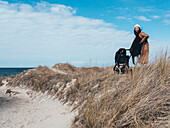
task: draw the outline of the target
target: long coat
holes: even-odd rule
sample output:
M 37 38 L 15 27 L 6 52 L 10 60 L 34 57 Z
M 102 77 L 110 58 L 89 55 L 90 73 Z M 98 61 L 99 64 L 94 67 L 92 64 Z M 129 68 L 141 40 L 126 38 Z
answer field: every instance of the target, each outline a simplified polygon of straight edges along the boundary
M 148 63 L 149 55 L 149 44 L 147 39 L 149 38 L 149 35 L 143 32 L 140 32 L 138 36 L 135 37 L 133 41 L 131 47 L 132 52 L 131 50 L 132 57 L 133 56 L 141 55 L 140 56 L 140 57 L 138 61 L 138 63 L 140 63 L 144 64 Z M 137 53 L 133 55 L 132 53 L 133 53 L 132 51 L 136 51 L 135 50 L 139 51 Z

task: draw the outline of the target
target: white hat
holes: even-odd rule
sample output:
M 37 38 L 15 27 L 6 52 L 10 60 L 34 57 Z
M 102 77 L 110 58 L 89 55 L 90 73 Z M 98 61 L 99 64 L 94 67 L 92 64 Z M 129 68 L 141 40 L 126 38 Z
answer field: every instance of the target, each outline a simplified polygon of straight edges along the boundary
M 136 28 L 134 27 L 139 27 L 140 29 L 140 25 L 138 24 L 137 24 L 133 27 Z

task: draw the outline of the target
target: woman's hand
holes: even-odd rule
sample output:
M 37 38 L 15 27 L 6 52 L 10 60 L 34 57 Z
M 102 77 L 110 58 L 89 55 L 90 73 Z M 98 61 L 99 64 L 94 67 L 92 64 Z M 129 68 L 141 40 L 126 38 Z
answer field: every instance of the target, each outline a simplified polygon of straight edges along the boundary
M 141 43 L 146 42 L 146 41 L 149 37 L 149 35 L 143 32 L 140 33 L 140 34 L 142 37 Z

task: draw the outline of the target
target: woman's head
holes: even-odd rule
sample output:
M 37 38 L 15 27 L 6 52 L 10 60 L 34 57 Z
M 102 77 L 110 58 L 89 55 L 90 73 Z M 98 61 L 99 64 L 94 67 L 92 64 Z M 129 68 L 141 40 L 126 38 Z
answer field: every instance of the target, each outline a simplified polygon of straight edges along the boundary
M 141 32 L 141 28 L 140 25 L 136 24 L 134 27 L 134 34 L 137 35 Z

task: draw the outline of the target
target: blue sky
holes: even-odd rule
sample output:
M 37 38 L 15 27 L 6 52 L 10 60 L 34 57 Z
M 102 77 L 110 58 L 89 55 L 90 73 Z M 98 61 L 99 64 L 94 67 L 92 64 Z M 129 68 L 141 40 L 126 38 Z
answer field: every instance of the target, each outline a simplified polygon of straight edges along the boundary
M 145 0 L 141 1 L 131 0 L 48 0 L 44 1 L 36 0 L 33 1 L 29 0 L 24 0 L 16 1 L 18 0 L 0 1 L 0 41 L 1 45 L 0 58 L 0 67 L 31 66 L 45 65 L 52 66 L 57 63 L 63 62 L 67 62 L 77 66 L 108 66 L 113 65 L 113 56 L 117 49 L 121 47 L 129 48 L 134 37 L 133 32 L 133 28 L 135 24 L 140 24 L 145 32 L 150 35 L 149 39 L 150 47 L 150 57 L 151 59 L 162 49 L 169 47 L 170 40 L 169 36 L 170 30 L 170 0 Z

